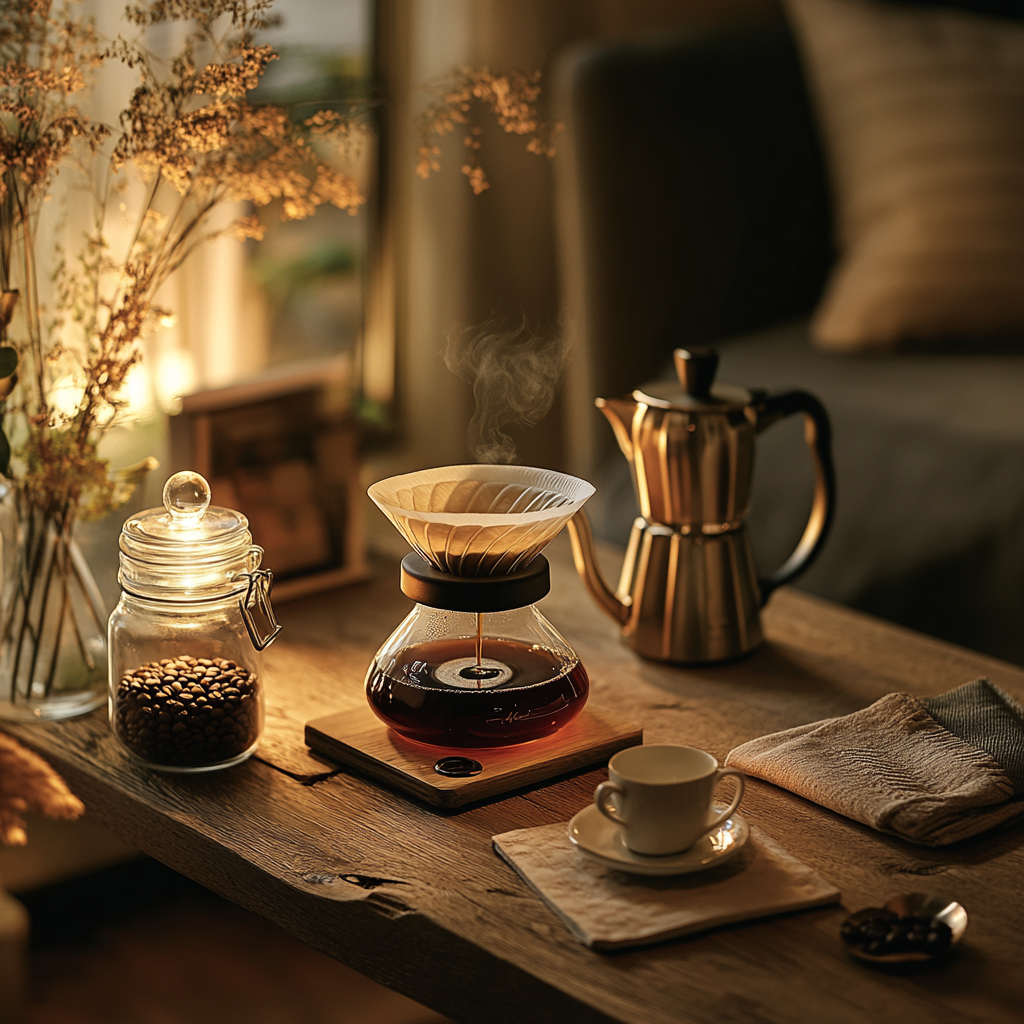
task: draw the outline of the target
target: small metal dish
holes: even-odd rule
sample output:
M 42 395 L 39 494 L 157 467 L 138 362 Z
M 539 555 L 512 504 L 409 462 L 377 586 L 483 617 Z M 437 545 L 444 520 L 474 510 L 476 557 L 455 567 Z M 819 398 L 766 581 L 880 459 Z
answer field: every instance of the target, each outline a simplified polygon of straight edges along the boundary
M 891 898 L 881 909 L 892 912 L 902 917 L 912 917 L 921 916 L 937 918 L 949 927 L 951 934 L 950 945 L 937 952 L 917 951 L 907 951 L 884 954 L 871 954 L 859 948 L 844 935 L 841 936 L 849 953 L 859 959 L 872 963 L 885 964 L 921 962 L 937 959 L 947 954 L 961 939 L 966 931 L 968 919 L 966 911 L 961 904 L 941 894 L 920 892 L 899 895 Z M 851 915 L 844 923 L 849 922 L 855 915 Z

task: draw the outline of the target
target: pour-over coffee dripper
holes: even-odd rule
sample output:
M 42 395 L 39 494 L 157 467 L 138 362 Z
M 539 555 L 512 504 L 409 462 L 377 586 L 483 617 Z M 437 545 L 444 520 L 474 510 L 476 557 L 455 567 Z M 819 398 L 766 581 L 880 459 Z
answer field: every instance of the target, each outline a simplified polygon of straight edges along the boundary
M 577 655 L 534 605 L 550 590 L 548 563 L 540 552 L 595 491 L 590 483 L 562 474 L 526 466 L 451 466 L 389 478 L 370 487 L 369 495 L 415 549 L 402 562 L 401 588 L 417 605 L 378 651 L 366 677 L 366 695 L 374 713 L 397 733 L 436 746 L 463 748 L 512 745 L 552 734 L 577 716 L 587 700 L 590 683 Z

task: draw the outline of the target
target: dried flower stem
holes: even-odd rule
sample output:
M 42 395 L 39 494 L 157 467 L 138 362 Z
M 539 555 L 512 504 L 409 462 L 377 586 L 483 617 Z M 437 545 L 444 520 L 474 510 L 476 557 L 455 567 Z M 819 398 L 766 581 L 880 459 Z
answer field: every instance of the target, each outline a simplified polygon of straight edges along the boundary
M 554 137 L 564 127 L 559 123 L 541 122 L 535 103 L 541 94 L 540 71 L 493 74 L 489 68 L 454 67 L 426 83 L 422 88 L 437 98 L 415 119 L 419 137 L 417 174 L 423 178 L 440 169 L 440 147 L 435 140 L 465 126 L 464 145 L 467 151 L 466 161 L 461 168 L 475 194 L 480 194 L 491 186 L 479 161 L 482 130 L 475 117 L 475 108 L 479 105 L 489 108 L 504 132 L 529 136 L 526 149 L 535 155 L 555 156 Z
M 64 629 L 71 629 L 86 666 L 91 670 L 97 667 L 85 643 L 83 629 L 70 593 L 73 584 L 81 594 L 87 611 L 100 631 L 104 628 L 103 617 L 94 605 L 94 599 L 82 576 L 82 570 L 77 562 L 70 532 L 70 514 L 64 515 L 63 528 L 37 511 L 29 510 L 22 519 L 29 529 L 24 546 L 27 556 L 19 572 L 4 621 L 2 642 L 14 644 L 13 659 L 6 697 L 8 701 L 51 696 L 56 678 Z M 44 638 L 53 644 L 39 689 L 33 690 L 39 659 L 44 651 Z M 55 587 L 60 595 L 55 602 L 51 601 Z

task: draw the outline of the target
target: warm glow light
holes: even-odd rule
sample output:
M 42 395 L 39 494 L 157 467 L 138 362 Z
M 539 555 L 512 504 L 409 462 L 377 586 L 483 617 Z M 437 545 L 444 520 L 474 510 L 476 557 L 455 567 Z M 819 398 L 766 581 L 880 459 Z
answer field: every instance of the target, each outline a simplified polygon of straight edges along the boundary
M 168 329 L 177 325 L 177 318 L 172 314 L 168 314 L 160 317 L 159 322 L 160 326 Z
M 194 389 L 196 385 L 196 372 L 193 359 L 188 352 L 176 349 L 162 354 L 156 367 L 156 381 L 155 388 L 158 402 L 162 410 L 172 414 L 181 410 L 181 397 Z
M 122 413 L 123 417 L 133 420 L 144 420 L 149 418 L 155 413 L 152 379 L 148 368 L 143 361 L 132 366 L 126 377 L 122 397 L 126 403 Z
M 50 407 L 58 414 L 69 419 L 75 416 L 83 404 L 84 400 L 84 381 L 81 376 L 69 373 L 61 377 L 54 383 L 50 392 Z

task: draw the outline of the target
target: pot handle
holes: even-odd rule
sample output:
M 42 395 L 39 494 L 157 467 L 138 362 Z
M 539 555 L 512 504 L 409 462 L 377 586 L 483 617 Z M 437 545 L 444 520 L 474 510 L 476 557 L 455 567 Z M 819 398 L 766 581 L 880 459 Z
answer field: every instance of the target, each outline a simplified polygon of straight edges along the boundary
M 756 429 L 758 434 L 779 420 L 800 412 L 805 417 L 805 439 L 811 453 L 815 476 L 815 486 L 811 512 L 803 533 L 794 551 L 781 567 L 771 575 L 759 580 L 762 607 L 774 590 L 794 579 L 808 567 L 823 546 L 833 519 L 835 503 L 835 477 L 831 451 L 831 426 L 827 413 L 819 400 L 808 392 L 796 390 L 777 395 L 754 398 L 754 408 L 757 414 Z

